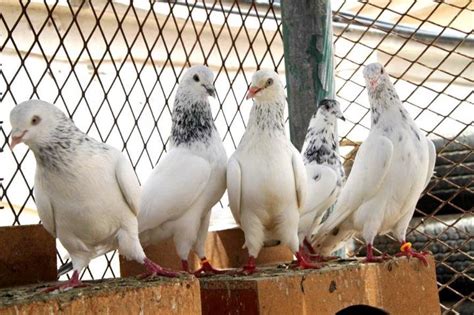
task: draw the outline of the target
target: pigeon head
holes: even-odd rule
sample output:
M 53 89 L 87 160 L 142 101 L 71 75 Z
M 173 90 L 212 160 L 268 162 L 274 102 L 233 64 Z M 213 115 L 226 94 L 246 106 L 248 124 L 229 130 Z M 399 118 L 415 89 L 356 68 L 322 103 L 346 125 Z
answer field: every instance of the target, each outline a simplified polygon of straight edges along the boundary
M 327 117 L 331 117 L 332 116 L 340 119 L 344 121 L 345 121 L 345 117 L 343 115 L 342 111 L 341 111 L 339 102 L 337 100 L 329 99 L 324 99 L 320 101 L 318 108 L 318 112 L 323 115 Z
M 187 71 L 186 71 L 181 81 L 179 86 L 179 90 L 181 93 L 186 92 L 193 99 L 199 100 L 202 99 L 206 99 L 210 96 L 215 97 L 215 88 L 213 84 L 214 76 L 210 69 L 208 67 L 201 65 L 190 67 Z
M 390 82 L 389 76 L 383 66 L 379 63 L 372 63 L 364 67 L 363 74 L 364 78 L 366 82 L 366 86 L 368 87 L 369 92 L 374 92 L 382 89 L 385 84 Z
M 251 84 L 247 94 L 246 99 L 253 98 L 258 101 L 271 102 L 279 100 L 282 97 L 284 97 L 284 93 L 283 86 L 279 77 L 277 73 L 273 71 L 267 70 L 259 70 L 253 75 Z
M 21 103 L 14 107 L 10 114 L 10 122 L 12 127 L 11 138 L 11 142 L 10 146 L 12 150 L 18 144 L 22 142 L 31 147 L 39 143 L 46 143 L 55 129 L 61 118 L 66 120 L 66 116 L 58 108 L 51 104 L 40 100 L 30 100 Z

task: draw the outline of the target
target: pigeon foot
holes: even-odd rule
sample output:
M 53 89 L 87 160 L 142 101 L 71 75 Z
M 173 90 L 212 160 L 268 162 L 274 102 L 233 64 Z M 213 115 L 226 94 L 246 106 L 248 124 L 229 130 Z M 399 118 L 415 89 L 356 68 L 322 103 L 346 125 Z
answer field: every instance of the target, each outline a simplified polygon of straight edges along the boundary
M 335 261 L 340 259 L 340 257 L 336 256 L 325 256 L 317 254 L 312 255 L 311 253 L 308 257 L 311 261 L 320 262 L 328 262 Z
M 426 267 L 428 266 L 428 262 L 425 256 L 429 253 L 423 252 L 418 252 L 412 248 L 412 244 L 409 242 L 405 242 L 401 245 L 400 250 L 401 251 L 394 256 L 398 257 L 404 256 L 410 259 L 412 256 L 420 260 Z
M 62 291 L 66 291 L 75 288 L 85 287 L 89 286 L 89 284 L 83 283 L 79 278 L 79 273 L 78 271 L 74 271 L 72 276 L 70 280 L 65 282 L 60 282 L 41 290 L 41 292 L 46 293 L 52 292 L 57 290 Z
M 372 263 L 370 262 L 380 263 L 390 259 L 386 253 L 385 253 L 381 256 L 375 256 L 373 255 L 373 251 L 372 244 L 368 244 L 367 247 L 367 253 L 366 258 L 361 262 L 366 263 Z
M 145 267 L 148 271 L 138 276 L 139 279 L 148 279 L 153 278 L 158 276 L 169 277 L 177 277 L 182 273 L 167 270 L 163 268 L 149 259 L 145 257 L 144 263 Z
M 309 262 L 305 256 L 305 255 L 302 250 L 299 250 L 295 255 L 297 259 L 297 264 L 296 266 L 301 269 L 319 269 L 323 266 L 322 265 L 315 263 L 313 263 Z
M 201 268 L 200 268 L 194 272 L 194 274 L 196 277 L 200 277 L 226 273 L 226 271 L 222 270 L 215 269 L 209 262 L 206 257 L 205 257 L 201 259 Z
M 246 265 L 243 266 L 242 270 L 239 271 L 235 274 L 240 275 L 244 275 L 244 276 L 253 274 L 254 273 L 257 271 L 256 266 L 256 258 L 252 256 L 249 256 L 249 258 L 246 264 Z

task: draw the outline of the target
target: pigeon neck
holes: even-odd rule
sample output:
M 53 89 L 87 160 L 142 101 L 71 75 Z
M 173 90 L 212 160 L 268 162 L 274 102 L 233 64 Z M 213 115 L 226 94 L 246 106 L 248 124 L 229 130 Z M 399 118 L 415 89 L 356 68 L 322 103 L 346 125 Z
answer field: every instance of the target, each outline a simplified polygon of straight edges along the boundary
M 338 149 L 337 136 L 337 118 L 333 115 L 327 113 L 322 114 L 318 114 L 315 116 L 313 116 L 310 122 L 306 138 L 311 138 L 313 137 L 323 139 L 327 141 L 327 143 L 335 144 L 333 149 L 336 150 Z
M 44 145 L 36 145 L 30 147 L 34 153 L 37 164 L 42 167 L 50 171 L 60 171 L 67 168 L 68 163 L 70 160 L 70 154 L 73 150 L 72 149 L 69 142 L 52 141 L 48 144 Z
M 39 140 L 29 146 L 35 155 L 36 160 L 39 165 L 50 171 L 64 171 L 71 167 L 71 164 L 78 147 L 83 143 L 88 142 L 99 145 L 106 148 L 106 145 L 97 142 L 83 133 L 72 123 L 72 122 L 64 124 L 61 124 L 57 126 L 52 134 L 48 138 L 43 141 Z
M 284 134 L 284 99 L 279 101 L 270 103 L 271 102 L 259 102 L 255 101 L 254 105 L 251 111 L 248 126 L 248 130 L 257 130 L 260 132 L 266 132 L 272 134 Z
M 374 90 L 369 90 L 369 99 L 371 107 L 372 126 L 378 125 L 385 115 L 393 119 L 395 115 L 398 116 L 401 112 L 406 111 L 401 107 L 401 102 L 398 95 L 395 90 L 392 84 L 386 84 L 379 87 Z
M 216 129 L 213 120 L 209 102 L 206 100 L 197 100 L 192 101 L 187 99 L 183 99 L 177 96 L 172 115 L 171 144 L 176 146 L 183 145 L 189 145 L 195 142 L 200 142 L 207 143 Z
M 319 114 L 311 120 L 306 136 L 302 152 L 306 163 L 316 161 L 317 164 L 325 164 L 336 165 L 339 161 L 338 157 L 339 147 L 337 136 L 337 122 L 335 116 L 327 117 L 321 114 Z

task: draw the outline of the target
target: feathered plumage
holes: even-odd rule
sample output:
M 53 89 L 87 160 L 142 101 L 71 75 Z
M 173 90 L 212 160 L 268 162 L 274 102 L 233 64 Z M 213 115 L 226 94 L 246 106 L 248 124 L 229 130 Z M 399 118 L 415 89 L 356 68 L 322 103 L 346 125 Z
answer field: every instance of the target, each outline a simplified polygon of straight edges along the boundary
M 188 271 L 187 259 L 192 247 L 201 259 L 204 267 L 197 272 L 216 272 L 207 261 L 205 256 L 204 245 L 207 235 L 212 206 L 218 202 L 224 193 L 226 186 L 225 182 L 227 157 L 222 142 L 214 124 L 208 97 L 214 95 L 213 74 L 206 66 L 196 66 L 188 69 L 180 83 L 176 96 L 172 116 L 171 146 L 168 152 L 153 171 L 143 188 L 139 218 L 140 239 L 145 246 L 172 237 L 175 243 L 178 253 L 183 263 L 183 268 Z
M 354 162 L 351 172 L 332 213 L 313 238 L 317 248 L 330 252 L 337 248 L 341 241 L 350 237 L 355 233 L 360 233 L 368 245 L 368 262 L 373 260 L 371 246 L 376 235 L 392 232 L 399 241 L 404 243 L 406 230 L 420 195 L 428 183 L 433 173 L 436 155 L 434 145 L 420 130 L 403 107 L 387 73 L 381 65 L 377 63 L 366 66 L 364 74 L 368 90 L 371 109 L 372 124 L 368 137 L 360 147 Z
M 87 265 L 91 259 L 118 248 L 121 254 L 146 265 L 150 272 L 161 271 L 160 267 L 147 259 L 139 242 L 137 220 L 139 189 L 139 184 L 132 167 L 120 151 L 106 144 L 100 143 L 79 130 L 69 118 L 52 104 L 37 100 L 32 100 L 17 105 L 11 112 L 10 117 L 12 128 L 12 149 L 18 142 L 24 142 L 33 151 L 37 164 L 35 179 L 35 198 L 40 218 L 47 231 L 59 239 L 69 253 L 74 271 L 72 281 L 61 287 L 73 287 L 79 285 L 78 272 Z M 165 272 L 163 275 L 172 275 Z
M 248 273 L 255 272 L 255 260 L 265 241 L 278 240 L 287 245 L 296 254 L 301 267 L 311 267 L 300 254 L 298 236 L 298 222 L 306 197 L 306 173 L 301 155 L 287 138 L 284 127 L 284 114 L 285 98 L 282 84 L 277 74 L 271 71 L 260 70 L 254 74 L 247 98 L 251 97 L 255 99 L 246 130 L 236 151 L 229 160 L 227 172 L 227 182 L 230 205 L 235 220 L 239 223 L 245 234 L 245 245 L 248 249 L 250 258 L 243 270 Z
M 305 246 L 311 254 L 315 253 L 310 243 L 311 235 L 319 225 L 323 216 L 329 208 L 333 205 L 337 198 L 341 189 L 344 179 L 344 171 L 339 157 L 338 146 L 337 119 L 344 119 L 338 102 L 334 100 L 322 100 L 319 105 L 317 112 L 312 118 L 310 122 L 304 144 L 302 150 L 307 177 L 307 198 L 299 222 L 299 234 L 300 246 Z

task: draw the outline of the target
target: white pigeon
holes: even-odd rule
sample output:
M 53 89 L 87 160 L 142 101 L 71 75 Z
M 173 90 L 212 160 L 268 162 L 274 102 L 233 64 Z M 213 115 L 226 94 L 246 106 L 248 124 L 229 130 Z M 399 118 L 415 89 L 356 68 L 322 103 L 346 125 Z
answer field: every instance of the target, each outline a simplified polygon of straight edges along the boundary
M 317 112 L 310 121 L 302 151 L 307 177 L 307 198 L 300 218 L 298 231 L 301 248 L 306 248 L 312 256 L 316 254 L 310 242 L 312 234 L 319 225 L 325 213 L 335 202 L 338 196 L 344 181 L 344 171 L 339 156 L 338 147 L 337 118 L 345 120 L 340 108 L 339 103 L 335 100 L 325 99 L 320 102 Z M 319 255 L 315 255 L 320 261 L 325 259 Z
M 255 260 L 265 241 L 277 240 L 288 245 L 297 258 L 299 266 L 306 268 L 317 267 L 308 263 L 305 258 L 299 250 L 298 229 L 299 216 L 305 202 L 306 194 L 306 173 L 301 155 L 288 139 L 285 133 L 284 120 L 285 97 L 283 86 L 277 74 L 273 71 L 259 70 L 253 76 L 247 98 L 254 98 L 255 102 L 250 114 L 247 128 L 237 149 L 228 162 L 227 177 L 228 194 L 232 213 L 237 223 L 239 223 L 245 235 L 245 245 L 248 249 L 249 259 L 243 270 L 247 274 L 253 273 L 256 269 Z
M 139 184 L 132 167 L 122 153 L 109 145 L 98 142 L 79 130 L 69 118 L 53 104 L 38 100 L 29 100 L 18 105 L 9 113 L 12 127 L 11 139 L 11 150 L 22 141 L 33 151 L 36 160 L 35 189 L 35 199 L 42 224 L 49 233 L 60 240 L 69 253 L 72 261 L 73 275 L 69 282 L 51 288 L 51 290 L 82 286 L 78 273 L 94 258 L 118 248 L 121 254 L 140 263 L 144 264 L 150 273 L 168 276 L 175 274 L 164 270 L 146 257 L 139 241 L 137 217 L 139 194 Z
M 145 246 L 173 237 L 178 254 L 182 261 L 183 269 L 188 272 L 188 256 L 193 248 L 201 260 L 202 268 L 195 272 L 196 276 L 202 273 L 218 273 L 207 261 L 204 250 L 210 219 L 211 209 L 221 198 L 226 188 L 226 170 L 227 156 L 220 137 L 213 120 L 208 97 L 215 94 L 213 83 L 213 74 L 206 66 L 194 66 L 187 70 L 181 81 L 176 96 L 172 116 L 172 126 L 170 143 L 170 149 L 154 170 L 144 186 L 141 201 L 141 209 L 138 217 L 141 243 Z
M 340 242 L 356 233 L 363 237 L 367 245 L 367 253 L 366 262 L 381 260 L 373 255 L 372 245 L 376 235 L 391 232 L 401 243 L 401 255 L 414 256 L 426 264 L 423 254 L 415 252 L 405 240 L 406 231 L 413 214 L 420 195 L 429 182 L 433 172 L 436 156 L 435 147 L 432 141 L 425 137 L 403 106 L 386 71 L 380 63 L 374 63 L 366 66 L 363 72 L 369 95 L 372 122 L 369 136 L 360 147 L 355 159 L 351 172 L 335 206 L 335 209 L 313 238 L 317 248 L 324 248 L 328 251 L 336 248 Z

